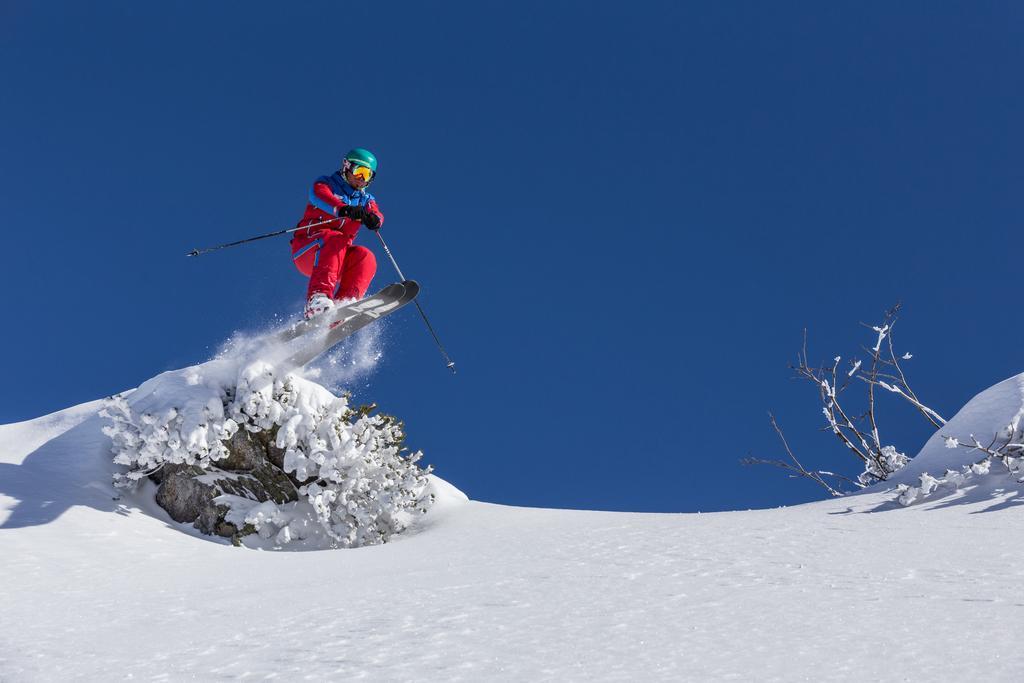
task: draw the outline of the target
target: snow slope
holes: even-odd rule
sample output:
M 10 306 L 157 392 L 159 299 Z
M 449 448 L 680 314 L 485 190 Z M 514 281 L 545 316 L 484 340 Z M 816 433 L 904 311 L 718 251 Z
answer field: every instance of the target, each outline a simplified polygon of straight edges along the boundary
M 1016 632 L 1024 616 L 1024 551 L 1014 535 L 1024 521 L 1018 484 L 994 473 L 980 485 L 902 508 L 888 489 L 791 508 L 710 514 L 659 515 L 515 508 L 467 501 L 438 479 L 441 500 L 413 530 L 389 545 L 326 552 L 278 553 L 236 548 L 201 536 L 171 521 L 156 505 L 114 500 L 107 442 L 92 403 L 0 430 L 0 681 L 241 678 L 415 680 L 1019 680 L 1023 661 Z M 1024 374 L 997 385 L 972 400 L 941 433 L 993 433 L 1024 406 Z M 910 467 L 936 472 L 977 458 L 963 449 L 947 450 L 935 436 Z

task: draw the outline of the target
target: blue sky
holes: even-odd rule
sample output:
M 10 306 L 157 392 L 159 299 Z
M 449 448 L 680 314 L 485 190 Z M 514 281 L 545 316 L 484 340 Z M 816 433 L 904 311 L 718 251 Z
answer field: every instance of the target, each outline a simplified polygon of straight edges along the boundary
M 720 510 L 794 503 L 821 497 L 813 485 L 737 464 L 743 455 L 780 455 L 765 412 L 775 410 L 799 454 L 811 462 L 852 473 L 854 463 L 821 432 L 816 395 L 786 370 L 808 326 L 812 359 L 853 354 L 866 338 L 861 327 L 898 300 L 905 302 L 896 342 L 915 356 L 908 369 L 916 389 L 947 417 L 979 390 L 1024 368 L 1018 303 L 1024 48 L 1020 40 L 1024 8 L 1010 2 L 763 2 L 142 3 L 6 3 L 0 4 L 0 215 L 6 240 L 0 276 L 6 333 L 0 338 L 6 388 L 0 395 L 0 423 L 22 420 L 128 388 L 162 371 L 203 361 L 230 334 L 297 311 L 304 291 L 283 238 L 189 260 L 186 250 L 293 225 L 314 177 L 333 171 L 349 146 L 369 146 L 382 163 L 374 190 L 387 217 L 386 236 L 407 275 L 421 281 L 423 303 L 461 371 L 451 377 L 414 312 L 406 311 L 387 328 L 385 361 L 354 393 L 404 418 L 412 445 L 472 498 L 510 504 L 648 511 Z M 913 454 L 930 432 L 910 410 L 890 401 L 882 406 L 883 438 Z M 377 287 L 394 279 L 381 253 Z

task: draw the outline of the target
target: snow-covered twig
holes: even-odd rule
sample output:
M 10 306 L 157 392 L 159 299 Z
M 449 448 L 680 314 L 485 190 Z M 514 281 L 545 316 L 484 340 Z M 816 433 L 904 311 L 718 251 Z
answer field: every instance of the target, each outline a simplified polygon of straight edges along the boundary
M 899 375 L 900 381 L 900 385 L 903 389 L 903 394 L 937 429 L 944 425 L 948 422 L 935 411 L 922 404 L 911 388 L 901 366 L 893 345 L 892 335 L 890 335 L 888 341 L 888 346 L 892 363 Z M 906 353 L 901 358 L 905 360 L 912 358 L 912 354 Z
M 798 365 L 790 367 L 801 377 L 816 384 L 819 388 L 819 392 L 828 426 L 835 436 L 863 462 L 868 462 L 869 456 L 863 446 L 866 440 L 842 406 L 840 397 L 847 385 L 837 388 L 837 373 L 840 357 L 836 357 L 829 368 L 813 368 L 808 364 L 806 345 L 806 329 L 804 346 L 800 355 Z
M 920 402 L 912 393 L 906 385 L 900 385 L 892 384 L 882 381 L 872 382 L 878 385 L 890 392 L 899 395 L 914 406 L 937 428 L 940 428 L 948 422 L 939 414 L 934 410 Z

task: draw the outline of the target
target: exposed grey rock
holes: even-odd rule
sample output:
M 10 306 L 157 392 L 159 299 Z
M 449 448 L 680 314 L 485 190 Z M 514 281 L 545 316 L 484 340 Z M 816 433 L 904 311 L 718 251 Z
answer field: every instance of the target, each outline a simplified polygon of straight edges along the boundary
M 218 468 L 229 471 L 251 471 L 267 460 L 266 442 L 263 438 L 263 432 L 252 433 L 241 427 L 226 444 L 229 452 L 230 456 L 217 462 Z
M 277 447 L 276 442 L 278 427 L 275 427 L 268 431 L 264 431 L 253 434 L 254 439 L 260 443 L 264 449 L 268 460 L 277 467 L 283 471 L 283 463 L 286 450 Z
M 218 467 L 207 470 L 188 465 L 166 465 L 151 478 L 159 484 L 156 501 L 176 522 L 190 522 L 203 533 L 235 538 L 251 529 L 240 530 L 233 524 L 226 522 L 224 518 L 229 510 L 227 506 L 214 501 L 223 494 L 235 495 L 257 502 L 273 501 L 279 504 L 298 500 L 298 494 L 294 482 L 280 468 L 284 454 L 274 446 L 274 434 L 266 432 L 251 433 L 241 429 L 226 443 L 230 457 L 217 461 Z

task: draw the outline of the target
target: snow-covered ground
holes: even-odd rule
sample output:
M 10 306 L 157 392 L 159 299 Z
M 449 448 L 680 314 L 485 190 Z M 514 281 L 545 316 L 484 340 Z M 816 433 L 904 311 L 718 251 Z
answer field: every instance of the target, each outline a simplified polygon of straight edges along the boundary
M 400 680 L 1020 680 L 1024 657 L 1017 645 L 1024 616 L 1024 550 L 1015 535 L 1024 523 L 1019 485 L 1005 475 L 991 474 L 960 491 L 942 491 L 908 508 L 894 504 L 891 490 L 789 508 L 710 514 L 637 514 L 516 508 L 467 501 L 458 491 L 435 479 L 439 500 L 418 525 L 389 545 L 317 552 L 260 552 L 199 536 L 139 497 L 115 500 L 107 438 L 94 402 L 21 424 L 0 426 L 0 681 L 161 679 Z M 1024 407 L 1024 378 L 1012 378 L 977 397 L 943 430 L 942 434 L 990 436 Z M 946 449 L 937 435 L 911 465 L 908 479 L 978 459 L 962 449 Z

